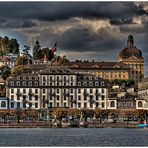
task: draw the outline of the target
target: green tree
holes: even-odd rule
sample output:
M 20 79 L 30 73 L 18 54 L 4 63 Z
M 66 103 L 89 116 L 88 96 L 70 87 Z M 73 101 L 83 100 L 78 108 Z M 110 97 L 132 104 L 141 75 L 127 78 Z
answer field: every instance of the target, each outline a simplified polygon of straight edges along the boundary
M 0 69 L 1 71 L 1 75 L 4 80 L 5 80 L 10 76 L 11 72 L 11 71 L 10 67 L 6 66 L 2 66 Z
M 11 53 L 15 54 L 19 53 L 19 45 L 17 41 L 18 40 L 11 38 L 13 39 L 10 39 L 8 43 L 9 53 Z
M 40 59 L 41 55 L 40 57 L 40 52 L 38 52 L 42 49 L 41 48 L 39 41 L 37 40 L 35 43 L 34 47 L 33 48 L 33 59 L 36 60 Z
M 24 65 L 20 65 L 13 67 L 11 70 L 11 75 L 14 76 L 21 75 L 19 74 L 26 73 L 30 73 L 32 71 Z

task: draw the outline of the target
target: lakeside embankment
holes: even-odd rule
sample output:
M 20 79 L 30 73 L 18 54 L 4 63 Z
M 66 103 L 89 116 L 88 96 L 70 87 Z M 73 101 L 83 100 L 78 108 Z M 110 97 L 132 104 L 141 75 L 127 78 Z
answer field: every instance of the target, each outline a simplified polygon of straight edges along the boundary
M 138 128 L 137 124 L 129 124 L 125 123 L 123 125 L 123 123 L 121 124 L 117 123 L 119 124 L 115 123 L 108 123 L 98 124 L 94 124 L 80 125 L 82 126 L 76 125 L 64 124 L 56 125 L 52 125 L 48 123 L 41 124 L 35 123 L 28 124 L 28 123 L 26 124 L 0 124 L 0 128 L 71 128 L 69 127 L 73 128 L 71 127 L 76 128 L 84 128 L 82 127 L 87 128 Z

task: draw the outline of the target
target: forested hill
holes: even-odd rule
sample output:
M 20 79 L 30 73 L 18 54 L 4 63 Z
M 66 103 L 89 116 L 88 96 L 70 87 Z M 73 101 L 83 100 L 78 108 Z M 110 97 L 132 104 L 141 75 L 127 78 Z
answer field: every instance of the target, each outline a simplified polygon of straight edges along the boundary
M 6 36 L 3 38 L 4 37 L 0 37 L 0 56 L 7 55 L 5 54 L 11 53 L 15 54 L 19 53 L 19 44 L 17 40 L 13 38 L 11 38 L 11 39 Z

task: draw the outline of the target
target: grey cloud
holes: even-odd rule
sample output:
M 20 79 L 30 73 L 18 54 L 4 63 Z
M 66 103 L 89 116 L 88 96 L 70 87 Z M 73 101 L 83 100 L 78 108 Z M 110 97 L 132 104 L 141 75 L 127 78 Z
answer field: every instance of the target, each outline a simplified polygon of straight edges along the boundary
M 95 18 L 101 19 L 102 18 L 117 19 L 115 20 L 122 18 L 126 19 L 126 17 L 132 17 L 136 15 L 142 15 L 146 14 L 147 16 L 147 13 L 140 4 L 138 7 L 135 3 L 131 2 L 12 2 L 6 3 L 1 1 L 0 6 L 0 17 L 3 18 L 8 18 L 29 19 L 35 19 L 43 21 L 48 21 L 63 20 L 68 19 L 74 17 Z M 126 23 L 126 21 L 123 22 Z
M 115 34 L 115 31 L 117 30 L 112 30 L 108 27 L 102 28 L 95 32 L 88 27 L 87 27 L 79 25 L 68 29 L 62 33 L 58 34 L 52 34 L 50 31 L 50 33 L 46 30 L 42 32 L 38 38 L 40 38 L 42 41 L 44 36 L 49 38 L 47 39 L 53 42 L 56 41 L 58 42 L 58 46 L 60 49 L 64 49 L 66 51 L 80 52 L 91 51 L 106 52 L 112 50 L 114 50 L 115 51 L 121 44 L 122 37 L 117 35 L 118 36 L 112 35 L 112 33 Z M 44 41 L 45 43 L 45 40 Z
M 3 22 L 3 26 L 2 24 L 3 28 L 29 28 L 37 25 L 36 24 L 36 23 L 33 22 L 28 20 L 10 20 L 8 21 L 4 23 Z

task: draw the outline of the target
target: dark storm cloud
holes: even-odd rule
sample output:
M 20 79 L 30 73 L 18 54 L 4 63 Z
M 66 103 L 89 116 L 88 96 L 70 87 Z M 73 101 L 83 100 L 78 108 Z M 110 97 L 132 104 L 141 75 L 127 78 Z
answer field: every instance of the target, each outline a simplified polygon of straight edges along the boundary
M 110 23 L 114 25 L 118 25 L 129 24 L 133 24 L 133 18 L 112 18 L 114 19 L 110 19 Z
M 29 28 L 37 25 L 36 24 L 36 23 L 33 22 L 29 20 L 10 20 L 12 21 L 8 21 L 2 24 L 1 26 L 4 28 Z
M 84 26 L 76 26 L 78 27 L 71 28 L 66 31 L 60 35 L 55 37 L 58 41 L 58 43 L 59 47 L 63 49 L 68 51 L 69 50 L 74 52 L 78 52 L 78 51 L 82 52 L 87 51 L 95 51 L 102 52 L 107 51 L 105 52 L 112 50 L 116 50 L 121 44 L 121 42 L 122 38 L 117 36 L 118 37 L 112 36 L 112 33 L 114 32 L 107 27 L 100 29 L 99 30 L 95 32 L 91 30 L 91 29 Z
M 140 4 L 139 6 L 132 2 L 12 2 L 1 2 L 0 5 L 0 18 L 10 19 L 34 19 L 44 21 L 48 21 L 63 20 L 68 19 L 74 17 L 95 18 L 99 18 L 99 19 L 103 18 L 107 18 L 111 19 L 111 23 L 119 24 L 124 23 L 130 23 L 133 16 L 142 15 L 146 14 L 147 16 L 147 13 Z

